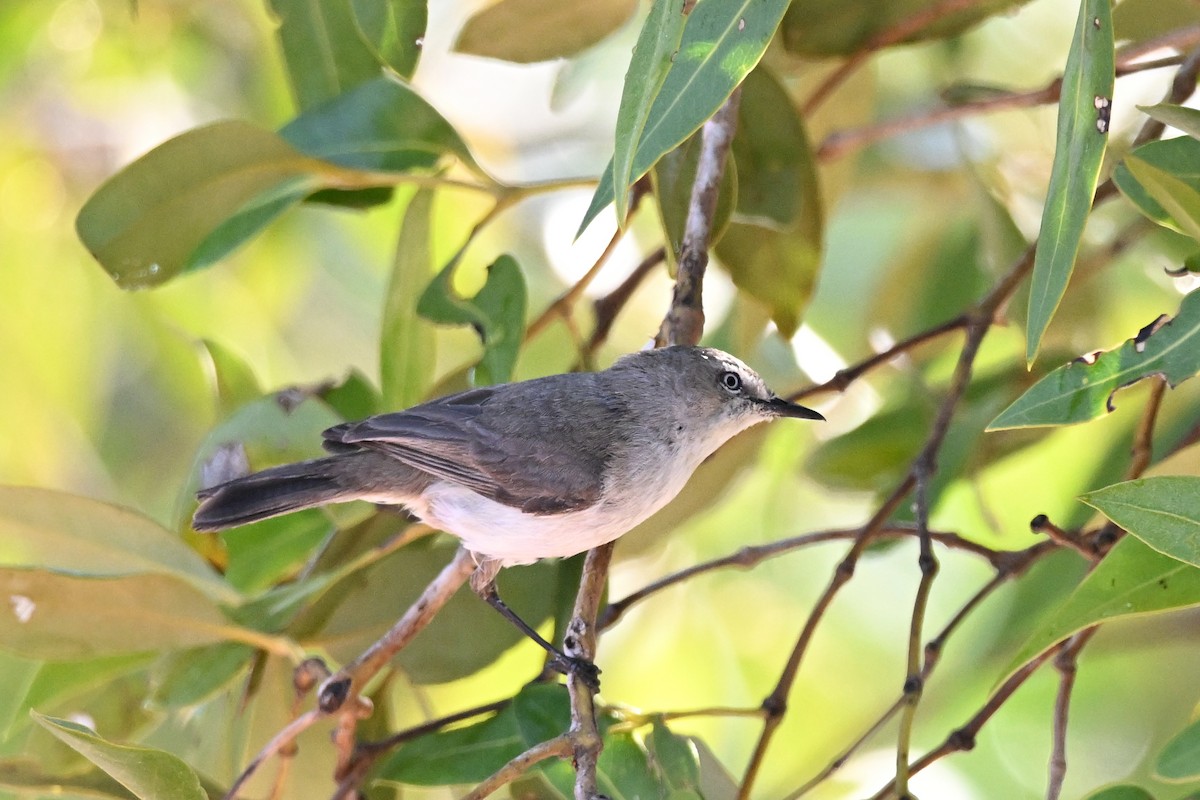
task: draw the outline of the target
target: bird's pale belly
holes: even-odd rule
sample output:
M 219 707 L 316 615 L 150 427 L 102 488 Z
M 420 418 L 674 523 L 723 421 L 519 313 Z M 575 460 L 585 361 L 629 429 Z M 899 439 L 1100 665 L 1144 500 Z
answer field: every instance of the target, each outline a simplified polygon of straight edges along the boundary
M 678 475 L 657 475 L 655 480 L 627 483 L 621 490 L 605 492 L 606 500 L 581 510 L 547 515 L 530 514 L 486 498 L 457 484 L 438 482 L 425 492 L 422 503 L 410 506 L 413 513 L 427 523 L 459 537 L 467 549 L 508 566 L 532 563 L 542 558 L 568 557 L 616 539 L 647 518 L 673 498 L 686 482 L 687 473 L 680 470 Z

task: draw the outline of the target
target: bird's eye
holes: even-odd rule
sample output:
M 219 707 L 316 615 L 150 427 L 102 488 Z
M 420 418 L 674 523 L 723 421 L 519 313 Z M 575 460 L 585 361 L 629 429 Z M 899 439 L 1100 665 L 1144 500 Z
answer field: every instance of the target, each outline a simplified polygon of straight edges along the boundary
M 719 381 L 723 388 L 732 393 L 740 392 L 742 386 L 742 379 L 737 373 L 730 371 L 725 371 L 719 376 Z

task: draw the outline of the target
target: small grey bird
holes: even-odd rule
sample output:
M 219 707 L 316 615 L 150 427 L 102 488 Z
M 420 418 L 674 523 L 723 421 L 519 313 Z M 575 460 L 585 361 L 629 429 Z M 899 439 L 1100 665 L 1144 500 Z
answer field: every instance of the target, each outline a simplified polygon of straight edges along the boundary
M 564 374 L 469 390 L 410 408 L 332 427 L 322 434 L 330 456 L 269 469 L 202 490 L 192 526 L 199 531 L 215 531 L 319 505 L 355 500 L 402 506 L 427 524 L 458 537 L 479 563 L 471 587 L 552 654 L 560 669 L 579 667 L 530 629 L 496 595 L 493 581 L 500 567 L 532 563 L 540 558 L 570 556 L 611 541 L 635 527 L 677 495 L 698 465 L 732 436 L 753 425 L 779 417 L 824 419 L 817 411 L 778 398 L 754 371 L 732 355 L 711 348 L 670 347 L 629 354 L 602 372 Z

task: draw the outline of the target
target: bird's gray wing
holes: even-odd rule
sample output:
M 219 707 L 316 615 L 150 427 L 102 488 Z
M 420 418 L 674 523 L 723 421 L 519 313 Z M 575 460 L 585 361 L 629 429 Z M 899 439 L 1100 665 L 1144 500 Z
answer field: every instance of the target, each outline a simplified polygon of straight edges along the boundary
M 381 452 L 445 480 L 458 483 L 482 495 L 530 513 L 549 514 L 586 508 L 599 500 L 604 470 L 612 446 L 611 432 L 620 404 L 584 389 L 591 376 L 573 375 L 472 390 L 408 409 L 332 428 L 324 434 L 331 447 L 363 447 Z

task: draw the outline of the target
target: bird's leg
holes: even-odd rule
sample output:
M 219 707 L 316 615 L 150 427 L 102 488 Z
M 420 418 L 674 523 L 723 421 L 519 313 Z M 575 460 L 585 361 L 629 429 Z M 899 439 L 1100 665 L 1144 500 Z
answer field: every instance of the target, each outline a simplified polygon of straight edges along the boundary
M 489 559 L 481 559 L 470 579 L 471 589 L 524 634 L 550 654 L 549 667 L 563 674 L 575 674 L 594 692 L 599 692 L 599 677 L 600 669 L 590 660 L 567 655 L 544 638 L 518 615 L 500 598 L 494 581 L 500 568 L 499 562 Z

